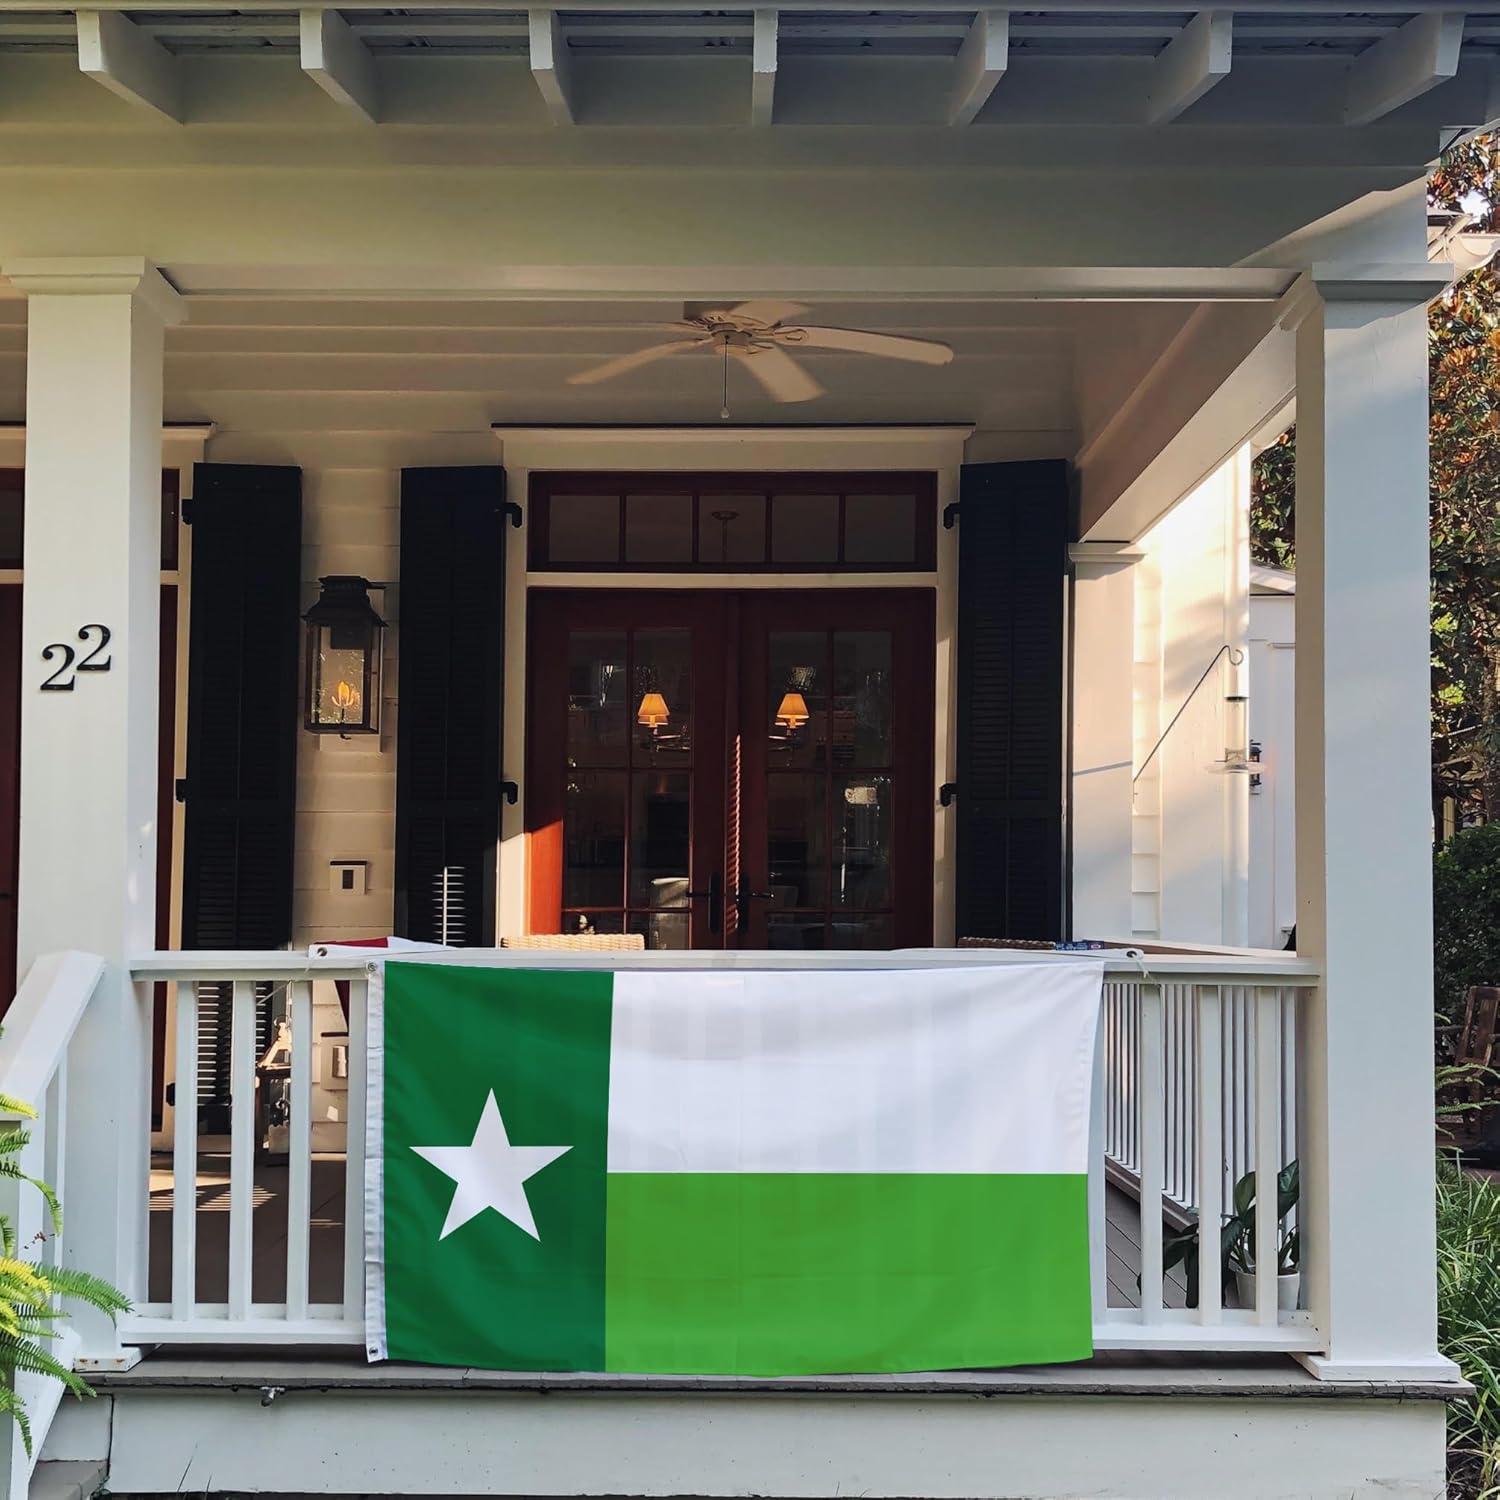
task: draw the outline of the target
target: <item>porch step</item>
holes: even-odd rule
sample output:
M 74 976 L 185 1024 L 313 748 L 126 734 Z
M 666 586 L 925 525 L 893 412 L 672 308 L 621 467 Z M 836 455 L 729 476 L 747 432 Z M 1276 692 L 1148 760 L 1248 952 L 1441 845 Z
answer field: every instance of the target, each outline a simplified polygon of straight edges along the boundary
M 38 1462 L 33 1473 L 28 1493 L 28 1500 L 90 1500 L 103 1486 L 107 1469 L 105 1460 L 59 1460 Z

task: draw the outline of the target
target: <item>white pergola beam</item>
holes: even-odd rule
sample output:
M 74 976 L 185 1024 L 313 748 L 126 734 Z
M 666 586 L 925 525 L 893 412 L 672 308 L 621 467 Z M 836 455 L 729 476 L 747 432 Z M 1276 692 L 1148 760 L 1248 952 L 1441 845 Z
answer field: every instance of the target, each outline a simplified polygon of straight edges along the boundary
M 753 15 L 751 119 L 753 126 L 767 126 L 772 124 L 778 59 L 778 12 L 773 9 L 756 9 Z
M 973 122 L 1005 72 L 1008 64 L 1009 13 L 1002 10 L 979 10 L 957 56 L 955 82 L 949 105 L 949 124 L 967 125 Z
M 1159 125 L 1174 120 L 1230 73 L 1232 58 L 1232 12 L 1227 10 L 1206 10 L 1196 14 L 1182 31 L 1159 55 L 1154 62 L 1148 111 L 1148 122 Z
M 303 9 L 299 17 L 300 57 L 302 70 L 336 102 L 366 122 L 373 123 L 378 119 L 376 78 L 373 58 L 368 48 L 338 12 L 333 10 Z
M 530 67 L 552 122 L 557 125 L 571 125 L 577 122 L 569 51 L 557 12 L 544 9 L 532 9 L 528 11 Z
M 80 71 L 131 104 L 144 107 L 178 124 L 183 118 L 181 87 L 176 60 L 155 40 L 119 11 L 79 11 L 76 16 L 78 60 Z
M 1432 11 L 1421 13 L 1359 55 L 1351 65 L 1347 82 L 1345 124 L 1365 125 L 1388 114 L 1452 78 L 1457 70 L 1464 29 L 1464 14 L 1460 11 Z

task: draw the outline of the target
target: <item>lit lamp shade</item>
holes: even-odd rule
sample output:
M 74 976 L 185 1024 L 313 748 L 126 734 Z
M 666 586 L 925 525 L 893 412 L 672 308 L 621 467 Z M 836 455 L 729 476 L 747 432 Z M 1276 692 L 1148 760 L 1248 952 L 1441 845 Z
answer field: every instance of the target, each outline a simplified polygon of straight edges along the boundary
M 808 722 L 810 715 L 804 695 L 797 691 L 787 691 L 783 696 L 777 710 L 776 724 L 794 732 Z
M 656 691 L 644 693 L 636 714 L 637 722 L 653 731 L 668 722 L 670 716 L 668 706 L 662 694 Z
M 384 622 L 369 602 L 369 582 L 361 577 L 339 575 L 320 578 L 320 598 L 306 614 L 306 727 L 313 733 L 370 734 L 379 732 Z

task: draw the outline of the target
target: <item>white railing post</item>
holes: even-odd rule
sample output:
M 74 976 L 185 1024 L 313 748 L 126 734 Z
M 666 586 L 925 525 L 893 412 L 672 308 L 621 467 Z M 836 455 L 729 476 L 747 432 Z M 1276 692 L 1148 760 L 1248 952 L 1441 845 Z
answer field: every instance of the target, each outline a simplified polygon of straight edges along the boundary
M 146 1291 L 147 1223 L 149 1171 L 150 986 L 136 987 L 122 967 L 108 965 L 74 1035 L 67 1060 L 71 1079 L 63 1154 L 67 1194 L 62 1263 L 110 1281 L 133 1301 L 143 1300 Z M 130 1369 L 140 1358 L 139 1350 L 122 1345 L 117 1327 L 106 1315 L 81 1305 L 70 1311 L 70 1322 L 80 1337 L 76 1365 L 85 1371 Z
M 1316 267 L 1303 285 L 1297 332 L 1297 586 L 1296 757 L 1298 949 L 1320 966 L 1323 982 L 1306 1016 L 1303 1226 L 1308 1304 L 1327 1346 L 1309 1366 L 1328 1378 L 1447 1378 L 1453 1368 L 1436 1350 L 1432 1042 L 1427 304 L 1447 270 L 1426 265 Z

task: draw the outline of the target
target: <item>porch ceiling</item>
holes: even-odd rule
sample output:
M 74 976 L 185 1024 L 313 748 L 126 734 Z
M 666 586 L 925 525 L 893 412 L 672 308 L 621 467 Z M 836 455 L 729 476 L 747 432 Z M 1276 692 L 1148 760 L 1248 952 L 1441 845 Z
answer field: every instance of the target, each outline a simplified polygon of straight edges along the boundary
M 789 0 L 779 6 L 717 10 L 675 0 L 640 7 L 625 0 L 519 8 L 484 4 L 299 10 L 279 0 L 169 10 L 142 0 L 110 0 L 83 10 L 0 0 L 0 54 L 75 53 L 82 71 L 137 105 L 177 121 L 197 117 L 186 76 L 206 57 L 287 57 L 350 113 L 368 120 L 399 119 L 376 64 L 398 59 L 474 58 L 518 62 L 501 89 L 525 94 L 552 123 L 870 123 L 943 124 L 1051 122 L 1163 124 L 1188 115 L 1195 123 L 1363 125 L 1397 114 L 1441 126 L 1477 127 L 1487 120 L 1489 65 L 1500 50 L 1500 8 L 1463 12 L 1425 0 L 1370 0 L 1357 12 L 1307 0 L 1252 0 L 1212 10 L 1066 0 L 1028 11 L 965 8 L 924 0 L 885 10 L 847 0 Z M 650 63 L 695 64 L 666 85 Z M 727 79 L 748 82 L 747 100 Z M 451 94 L 473 94 L 474 80 Z
M 609 358 L 675 337 L 681 302 L 315 301 L 194 297 L 189 321 L 168 332 L 165 405 L 168 421 L 215 422 L 221 430 L 486 430 L 491 423 L 670 425 L 719 422 L 722 368 L 708 351 L 660 362 L 596 386 L 571 386 L 567 377 Z M 805 320 L 947 341 L 956 351 L 952 364 L 937 368 L 820 350 L 796 351 L 796 360 L 827 389 L 817 400 L 788 405 L 771 402 L 741 366 L 730 364 L 730 408 L 736 424 L 813 424 L 963 422 L 1001 434 L 1007 454 L 1071 456 L 1077 444 L 1080 408 L 1093 400 L 1098 371 L 1078 390 L 1079 353 L 1105 348 L 1111 309 L 1082 303 L 902 302 L 814 305 Z M 25 303 L 0 300 L 0 418 L 18 422 L 24 414 Z M 1189 313 L 1183 306 L 1136 308 L 1133 323 L 1165 340 Z
M 782 57 L 956 57 L 976 20 L 976 9 L 917 3 L 887 9 L 822 0 L 791 0 L 780 5 L 778 49 Z M 648 6 L 597 0 L 589 6 L 544 5 L 560 14 L 569 51 L 624 56 L 752 55 L 754 8 L 705 10 L 667 0 Z M 1009 49 L 1020 58 L 1153 58 L 1177 40 L 1195 17 L 1194 8 L 1105 3 L 1086 7 L 1063 4 L 1011 14 Z M 1242 57 L 1357 56 L 1398 30 L 1426 7 L 1418 0 L 1352 11 L 1294 1 L 1273 6 L 1251 3 L 1233 8 L 1235 51 Z M 342 7 L 339 14 L 372 52 L 529 54 L 528 8 L 419 4 L 400 9 Z M 143 0 L 121 0 L 101 8 L 128 10 L 139 28 L 173 54 L 299 51 L 299 11 L 282 0 L 241 0 L 232 8 L 167 9 Z M 0 50 L 71 51 L 75 43 L 74 10 L 14 5 L 0 28 Z M 1474 53 L 1500 51 L 1500 10 L 1472 13 L 1465 31 L 1464 47 Z

